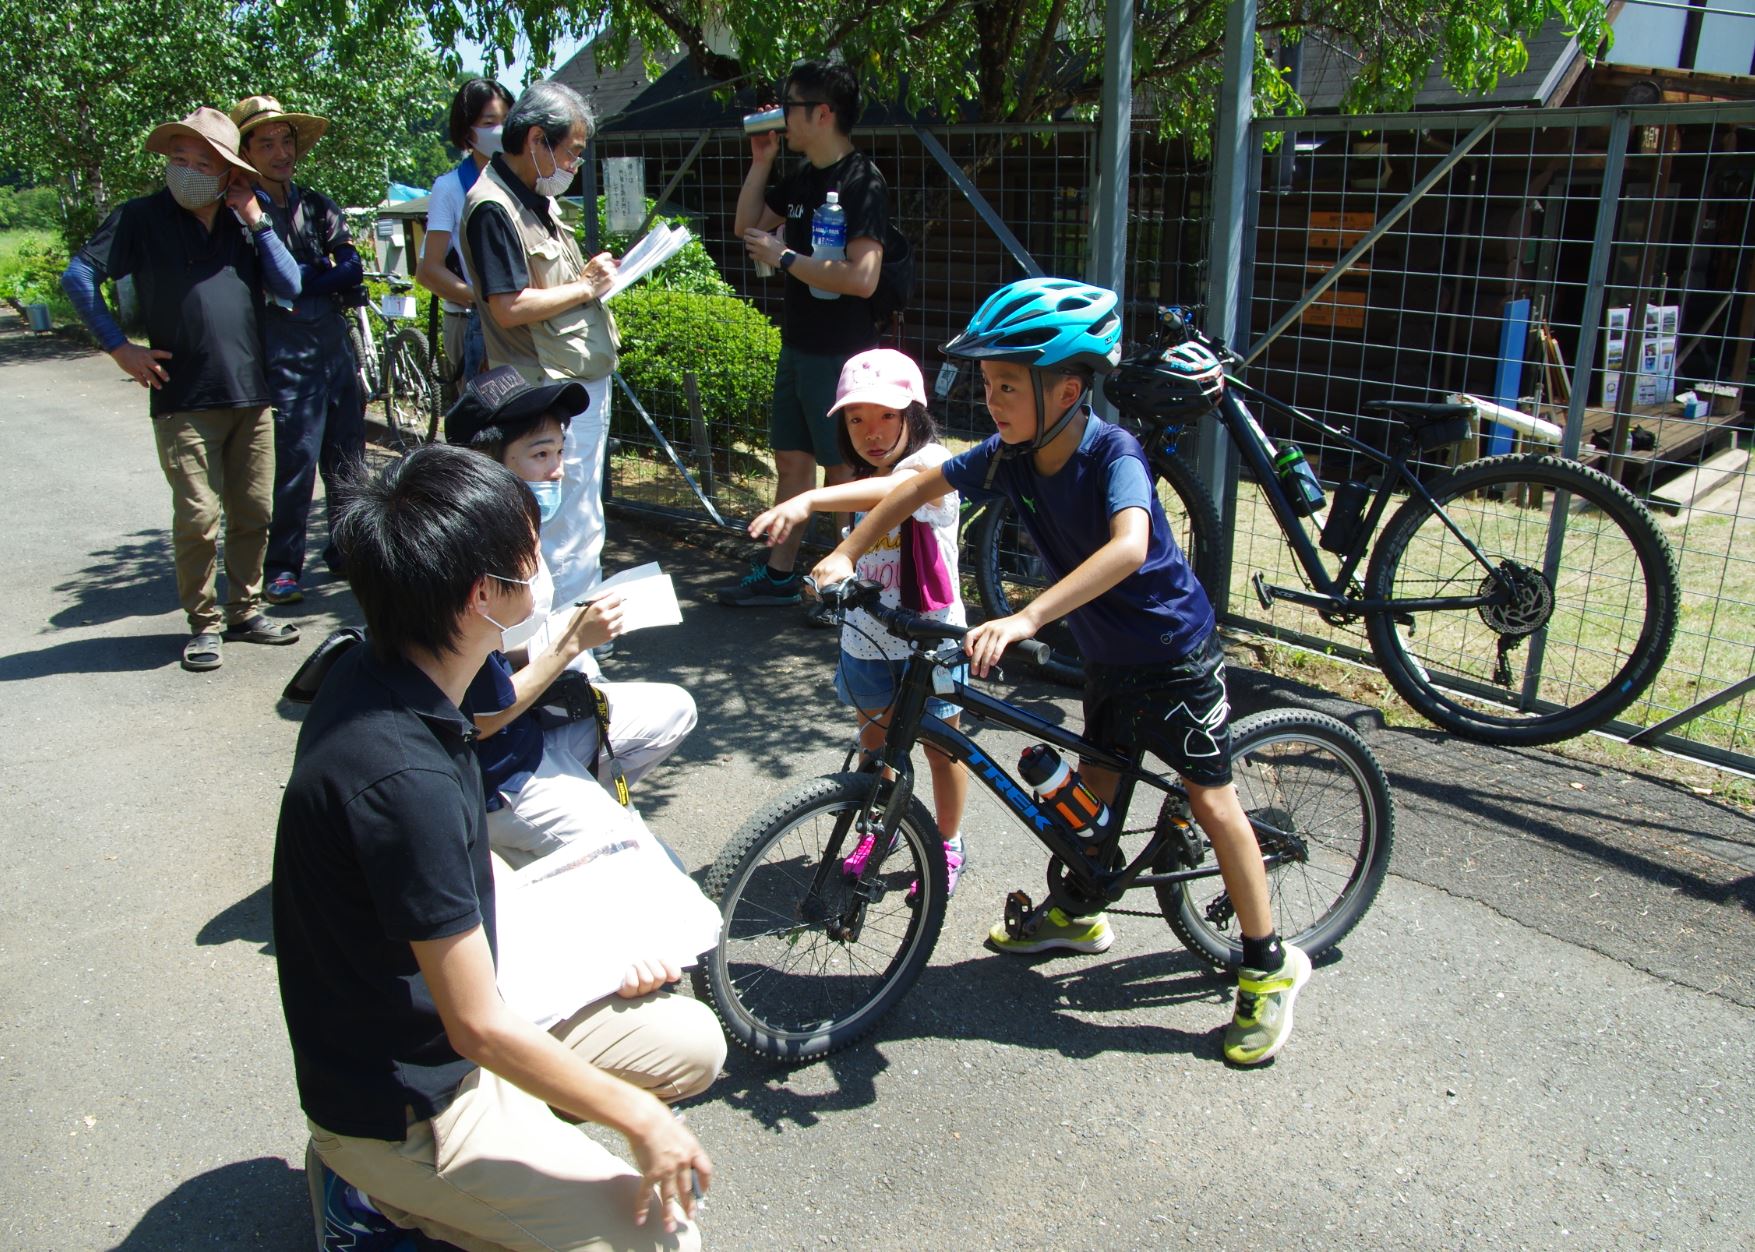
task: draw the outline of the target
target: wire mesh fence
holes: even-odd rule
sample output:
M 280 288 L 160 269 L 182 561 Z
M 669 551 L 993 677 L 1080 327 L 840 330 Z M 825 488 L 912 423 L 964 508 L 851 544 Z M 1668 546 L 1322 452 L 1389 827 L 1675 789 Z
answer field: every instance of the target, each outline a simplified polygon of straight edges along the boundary
M 1755 240 L 1751 240 L 1755 106 L 1688 105 L 1258 120 L 1264 155 L 1251 176 L 1244 283 L 1249 382 L 1381 448 L 1393 420 L 1366 412 L 1370 400 L 1471 397 L 1499 406 L 1499 419 L 1428 455 L 1433 470 L 1494 453 L 1553 450 L 1603 471 L 1652 504 L 1682 564 L 1682 626 L 1660 681 L 1625 716 L 1624 731 L 1673 715 L 1755 669 L 1755 491 L 1749 477 L 1744 393 L 1755 337 Z M 990 432 L 973 379 L 946 371 L 938 349 L 992 289 L 1027 272 L 1088 273 L 1096 128 L 1060 123 L 1041 127 L 872 128 L 854 136 L 887 175 L 894 220 L 916 249 L 917 288 L 892 343 L 922 362 L 947 441 L 958 447 Z M 728 329 L 727 304 L 704 300 L 667 307 L 660 351 L 667 365 L 617 401 L 613 494 L 646 507 L 705 512 L 677 463 L 727 521 L 748 517 L 772 499 L 772 465 L 766 444 L 772 342 Z M 1125 307 L 1132 332 L 1152 304 L 1200 305 L 1206 281 L 1205 239 L 1211 212 L 1208 171 L 1142 125 L 1131 148 Z M 599 156 L 642 155 L 646 193 L 688 217 L 734 294 L 777 323 L 782 285 L 756 275 L 730 225 L 749 157 L 739 132 L 606 134 Z M 1363 631 L 1285 604 L 1264 611 L 1249 587 L 1252 574 L 1295 585 L 1300 576 L 1256 486 L 1244 476 L 1230 502 L 1229 587 L 1215 589 L 1233 622 L 1333 651 L 1362 653 Z M 1746 767 L 1755 765 L 1755 711 L 1739 698 L 1676 730 L 1686 750 Z M 1347 450 L 1315 440 L 1301 444 L 1330 490 L 1366 470 Z M 729 343 L 745 359 L 733 378 L 710 363 Z M 635 411 L 634 399 L 651 416 L 670 452 Z M 1272 438 L 1290 433 L 1267 418 Z
M 1755 337 L 1755 256 L 1751 195 L 1755 110 L 1748 106 L 1689 105 L 1635 109 L 1584 109 L 1256 122 L 1259 135 L 1277 149 L 1257 169 L 1250 291 L 1250 381 L 1378 446 L 1389 439 L 1391 419 L 1367 412 L 1370 400 L 1472 397 L 1500 406 L 1501 418 L 1433 456 L 1436 466 L 1514 451 L 1560 451 L 1624 484 L 1654 509 L 1681 563 L 1683 602 L 1680 629 L 1661 677 L 1621 723 L 1626 731 L 1678 713 L 1755 669 L 1755 494 L 1749 479 L 1744 391 Z M 1298 575 L 1252 484 L 1238 485 L 1231 605 L 1234 619 L 1330 648 L 1357 647 L 1358 626 L 1331 626 L 1294 608 L 1263 609 L 1245 587 L 1250 572 L 1296 582 Z M 1755 760 L 1755 711 L 1737 699 L 1679 728 L 1692 751 L 1745 766 Z M 1304 449 L 1331 485 L 1358 472 L 1346 451 L 1313 440 Z M 1618 646 L 1610 623 L 1602 647 Z

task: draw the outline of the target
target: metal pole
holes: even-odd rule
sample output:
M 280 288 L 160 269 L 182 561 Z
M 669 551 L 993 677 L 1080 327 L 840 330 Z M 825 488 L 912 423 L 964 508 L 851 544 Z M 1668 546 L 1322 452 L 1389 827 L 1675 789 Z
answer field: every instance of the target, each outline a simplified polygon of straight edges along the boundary
M 1021 268 L 1031 277 L 1043 277 L 1043 269 L 1010 229 L 999 214 L 935 136 L 922 126 L 915 125 L 913 132 L 921 144 Z
M 1128 209 L 1129 155 L 1132 114 L 1132 77 L 1134 16 L 1132 0 L 1106 0 L 1104 79 L 1101 97 L 1101 116 L 1097 152 L 1097 192 L 1094 204 L 1094 240 L 1089 281 L 1122 294 L 1125 288 Z
M 1253 108 L 1253 73 L 1256 43 L 1256 0 L 1229 0 L 1227 7 L 1223 75 L 1214 152 L 1206 302 L 1208 333 L 1228 343 L 1237 343 L 1243 330 L 1241 276 L 1250 168 L 1255 158 L 1250 124 Z M 1223 539 L 1221 567 L 1226 572 L 1220 586 L 1206 588 L 1221 619 L 1228 609 L 1237 455 L 1217 420 L 1200 425 L 1197 443 L 1197 466 L 1219 512 Z

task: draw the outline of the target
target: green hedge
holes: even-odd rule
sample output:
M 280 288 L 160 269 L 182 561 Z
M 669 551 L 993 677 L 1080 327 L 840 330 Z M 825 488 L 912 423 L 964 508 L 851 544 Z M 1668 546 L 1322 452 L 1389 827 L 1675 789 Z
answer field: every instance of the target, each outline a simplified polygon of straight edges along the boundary
M 617 296 L 612 305 L 623 341 L 619 371 L 670 440 L 687 447 L 693 438 L 682 375 L 692 369 L 717 460 L 726 467 L 734 441 L 753 451 L 767 449 L 768 411 L 780 341 L 779 331 L 752 305 L 738 297 L 670 291 L 641 284 Z M 646 428 L 624 405 L 615 409 L 617 429 L 638 443 Z

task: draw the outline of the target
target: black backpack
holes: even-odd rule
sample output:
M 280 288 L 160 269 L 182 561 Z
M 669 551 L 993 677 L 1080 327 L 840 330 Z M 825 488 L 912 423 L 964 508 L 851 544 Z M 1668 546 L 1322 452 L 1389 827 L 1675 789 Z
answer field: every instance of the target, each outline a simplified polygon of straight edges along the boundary
M 883 240 L 883 261 L 877 286 L 868 301 L 869 310 L 880 333 L 888 333 L 893 330 L 911 301 L 916 280 L 914 253 L 910 240 L 892 223 L 888 223 Z

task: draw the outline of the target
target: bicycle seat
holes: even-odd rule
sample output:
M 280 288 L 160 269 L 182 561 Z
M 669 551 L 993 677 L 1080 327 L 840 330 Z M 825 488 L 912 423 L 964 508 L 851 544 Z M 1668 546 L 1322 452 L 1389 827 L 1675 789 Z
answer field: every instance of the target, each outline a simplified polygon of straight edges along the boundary
M 1404 424 L 1419 449 L 1427 451 L 1467 439 L 1472 432 L 1475 413 L 1473 405 L 1442 402 L 1421 402 L 1394 400 L 1369 401 L 1362 407 L 1369 413 L 1393 417 Z
M 1363 407 L 1366 412 L 1376 415 L 1397 417 L 1408 425 L 1418 428 L 1434 422 L 1474 416 L 1475 410 L 1472 405 L 1443 402 L 1420 402 L 1396 400 L 1375 400 L 1364 403 Z

